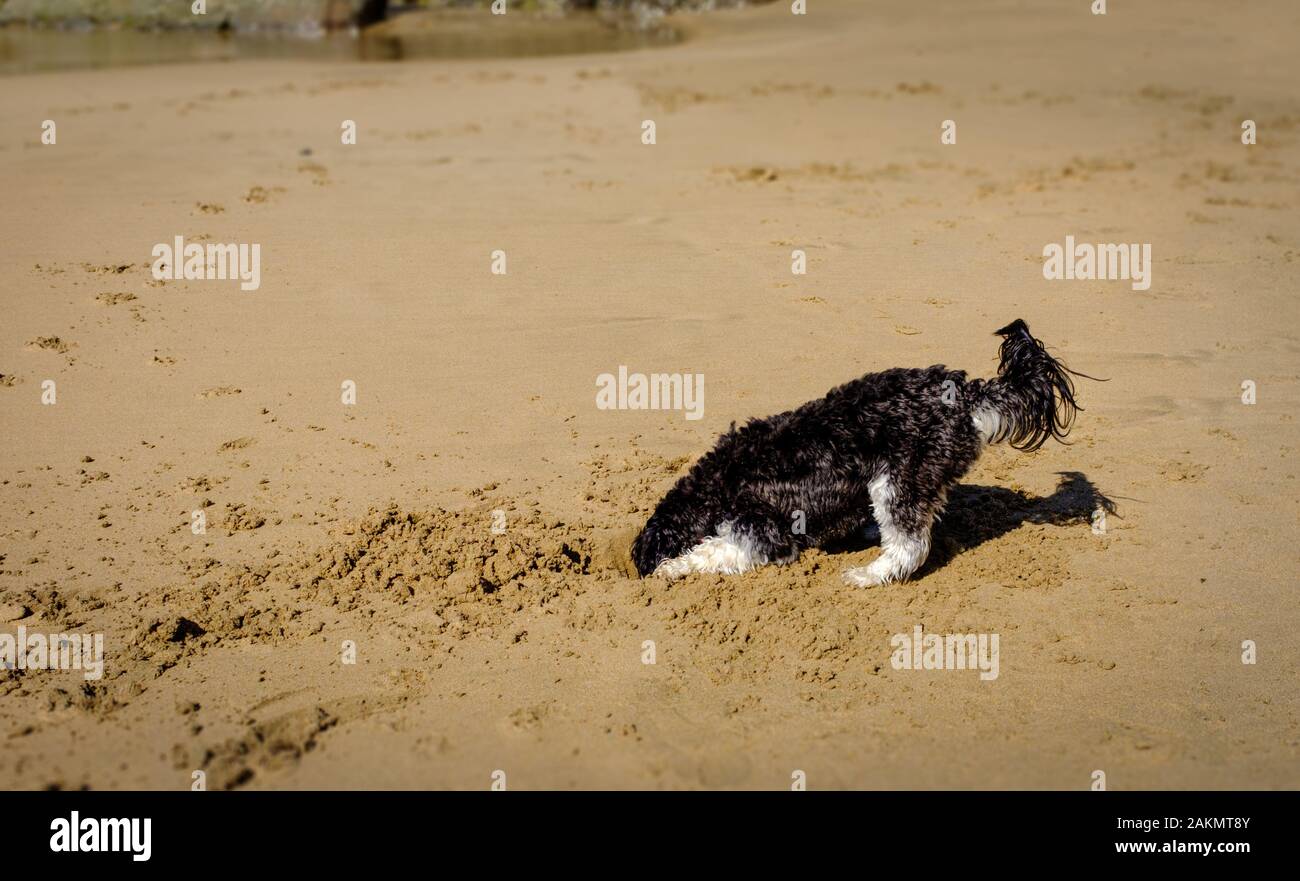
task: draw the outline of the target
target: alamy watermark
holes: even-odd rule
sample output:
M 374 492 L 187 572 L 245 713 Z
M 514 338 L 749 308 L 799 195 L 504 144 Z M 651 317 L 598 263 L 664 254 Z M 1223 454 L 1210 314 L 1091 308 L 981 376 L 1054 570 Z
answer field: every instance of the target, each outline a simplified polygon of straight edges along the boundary
M 24 625 L 18 625 L 17 634 L 0 634 L 0 668 L 12 670 L 37 669 L 84 670 L 85 680 L 98 680 L 102 678 L 104 666 L 104 634 L 51 634 L 29 633 Z
M 152 273 L 155 280 L 190 280 L 241 279 L 240 288 L 245 291 L 257 290 L 260 286 L 260 244 L 185 244 L 182 236 L 175 236 L 173 244 L 159 243 L 153 247 L 151 254 L 156 258 L 152 266 Z
M 699 373 L 693 374 L 629 373 L 626 365 L 619 365 L 617 374 L 603 373 L 597 377 L 596 407 L 602 410 L 684 410 L 686 420 L 698 420 L 703 417 L 704 397 L 704 375 Z
M 1049 280 L 1132 280 L 1132 290 L 1146 291 L 1151 287 L 1151 244 L 1077 243 L 1072 235 L 1066 235 L 1064 244 L 1050 243 L 1044 246 L 1042 254 L 1045 259 L 1042 276 Z
M 141 862 L 148 861 L 151 856 L 151 818 L 107 818 L 81 817 L 78 811 L 72 811 L 68 818 L 56 818 L 50 822 L 51 837 L 49 844 L 51 852 L 125 852 L 131 854 L 133 861 Z
M 921 625 L 916 625 L 912 634 L 895 634 L 889 642 L 894 650 L 890 662 L 895 670 L 979 670 L 980 679 L 986 681 L 996 680 L 1000 674 L 999 634 L 925 634 Z

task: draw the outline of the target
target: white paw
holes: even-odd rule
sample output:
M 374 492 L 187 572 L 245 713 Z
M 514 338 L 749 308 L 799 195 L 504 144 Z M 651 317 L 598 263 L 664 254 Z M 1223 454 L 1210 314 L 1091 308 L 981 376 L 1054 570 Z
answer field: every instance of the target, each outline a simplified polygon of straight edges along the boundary
M 851 586 L 862 588 L 876 586 L 883 583 L 883 578 L 873 571 L 871 566 L 865 566 L 847 569 L 841 574 L 845 583 Z
M 673 581 L 681 578 L 690 572 L 690 564 L 682 558 L 666 559 L 658 565 L 652 574 L 669 581 Z
M 898 574 L 893 561 L 886 555 L 881 555 L 866 567 L 857 567 L 844 571 L 843 577 L 847 584 L 860 587 L 867 587 L 876 586 L 898 580 Z

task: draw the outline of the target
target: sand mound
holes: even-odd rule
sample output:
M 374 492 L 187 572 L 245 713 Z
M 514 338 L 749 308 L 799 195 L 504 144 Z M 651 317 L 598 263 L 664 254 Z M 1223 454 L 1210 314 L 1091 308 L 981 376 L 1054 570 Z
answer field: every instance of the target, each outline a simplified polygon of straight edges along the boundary
M 394 506 L 372 510 L 362 521 L 340 527 L 337 540 L 316 548 L 275 555 L 262 564 L 229 566 L 205 560 L 196 567 L 204 576 L 188 613 L 214 639 L 235 638 L 277 641 L 302 637 L 318 631 L 324 621 L 359 609 L 419 611 L 426 617 L 432 634 L 463 638 L 477 631 L 491 634 L 504 619 L 502 611 L 540 605 L 559 594 L 563 583 L 591 571 L 592 555 L 588 529 L 532 514 L 518 515 L 504 511 L 504 520 L 494 520 L 492 510 L 411 512 Z

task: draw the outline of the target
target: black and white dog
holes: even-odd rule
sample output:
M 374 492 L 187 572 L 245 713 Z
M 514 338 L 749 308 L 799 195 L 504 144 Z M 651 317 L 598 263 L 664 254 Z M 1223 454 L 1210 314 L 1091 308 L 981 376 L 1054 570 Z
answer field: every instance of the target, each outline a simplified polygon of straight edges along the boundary
M 968 380 L 964 371 L 952 371 L 941 365 L 920 369 L 895 369 L 864 375 L 797 409 L 730 429 L 664 497 L 633 544 L 633 559 L 639 573 L 675 579 L 692 572 L 737 574 L 768 563 L 789 564 L 804 550 L 863 528 L 873 516 L 880 532 L 882 554 L 869 565 L 844 571 L 845 582 L 859 587 L 907 579 L 929 556 L 931 526 L 945 504 L 947 491 L 970 469 L 986 444 L 1006 441 L 1019 450 L 1036 450 L 1051 438 L 1065 438 L 1078 409 L 1069 369 L 1050 355 L 1020 318 L 995 333 L 1003 337 L 997 378 Z

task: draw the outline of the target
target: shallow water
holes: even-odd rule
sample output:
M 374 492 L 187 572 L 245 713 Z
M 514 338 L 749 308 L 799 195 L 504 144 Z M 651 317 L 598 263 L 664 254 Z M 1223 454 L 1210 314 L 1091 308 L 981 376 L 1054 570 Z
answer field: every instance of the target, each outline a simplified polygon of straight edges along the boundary
M 516 57 L 615 51 L 662 46 L 678 41 L 678 34 L 666 28 L 644 31 L 606 27 L 590 19 L 543 21 L 506 28 L 494 28 L 481 24 L 468 27 L 464 19 L 448 18 L 411 25 L 405 16 L 364 32 L 307 30 L 298 31 L 220 32 L 215 30 L 49 29 L 14 26 L 0 28 L 0 75 L 60 70 L 171 63 L 277 59 L 388 61 L 406 59 Z
M 151 64 L 276 58 L 339 59 L 360 58 L 360 40 L 343 33 L 306 38 L 287 35 L 261 34 L 228 35 L 212 31 L 176 31 L 98 30 L 72 31 L 14 28 L 0 29 L 0 74 Z

